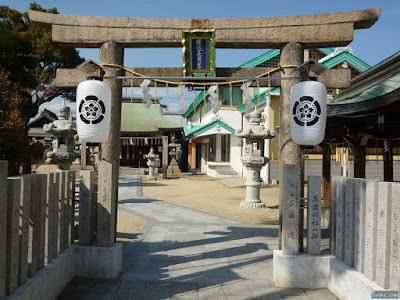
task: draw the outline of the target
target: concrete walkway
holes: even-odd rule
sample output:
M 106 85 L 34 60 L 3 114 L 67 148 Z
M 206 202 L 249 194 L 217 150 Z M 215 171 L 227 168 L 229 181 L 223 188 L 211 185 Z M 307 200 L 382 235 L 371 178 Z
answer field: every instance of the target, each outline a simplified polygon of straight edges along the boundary
M 150 221 L 142 231 L 138 239 L 128 244 L 123 250 L 123 275 L 114 281 L 81 279 L 74 279 L 75 290 L 67 288 L 60 299 L 203 299 L 337 299 L 327 290 L 280 289 L 274 287 L 272 279 L 272 250 L 278 248 L 278 226 L 259 226 L 245 223 L 148 198 L 142 197 L 140 176 L 125 174 L 121 174 L 119 190 L 119 209 Z

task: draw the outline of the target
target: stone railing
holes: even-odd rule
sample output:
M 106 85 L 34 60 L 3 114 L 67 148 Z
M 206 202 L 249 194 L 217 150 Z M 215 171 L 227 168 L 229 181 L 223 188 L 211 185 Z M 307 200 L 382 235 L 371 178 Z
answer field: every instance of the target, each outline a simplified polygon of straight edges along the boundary
M 319 288 L 328 288 L 337 298 L 346 300 L 361 299 L 369 299 L 384 295 L 397 295 L 400 283 L 400 251 L 399 247 L 400 229 L 400 183 L 381 182 L 370 180 L 340 177 L 333 177 L 331 183 L 330 219 L 329 228 L 329 252 L 321 250 L 321 176 L 308 176 L 307 208 L 307 253 L 299 251 L 302 238 L 299 214 L 300 205 L 300 170 L 298 165 L 283 165 L 282 246 L 282 250 L 274 250 L 274 264 L 273 273 L 275 285 L 279 287 L 293 288 L 297 287 L 314 289 Z
M 369 180 L 339 177 L 333 177 L 331 188 L 332 200 L 332 213 L 331 218 L 333 231 L 331 243 L 331 252 L 336 258 L 363 275 L 384 289 L 399 290 L 400 280 L 400 249 L 399 245 L 400 237 L 400 183 L 381 182 Z
M 73 171 L 67 171 L 50 173 L 32 174 L 7 178 L 7 171 L 8 163 L 0 160 L 0 299 L 5 299 L 5 295 L 13 293 L 31 277 L 72 244 L 74 239 L 73 230 L 74 223 L 75 181 L 75 175 Z

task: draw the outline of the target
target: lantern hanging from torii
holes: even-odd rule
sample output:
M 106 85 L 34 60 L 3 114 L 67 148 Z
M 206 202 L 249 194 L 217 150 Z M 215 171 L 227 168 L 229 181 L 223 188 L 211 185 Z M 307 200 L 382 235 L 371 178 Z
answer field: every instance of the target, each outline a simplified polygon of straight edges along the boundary
M 102 81 L 100 77 L 95 77 L 91 78 L 87 78 L 93 80 L 87 80 L 80 83 L 77 88 L 76 104 L 77 106 L 76 112 L 77 112 L 77 130 L 80 140 L 91 143 L 100 143 L 105 141 L 108 137 L 110 129 L 111 97 L 111 90 L 109 86 Z

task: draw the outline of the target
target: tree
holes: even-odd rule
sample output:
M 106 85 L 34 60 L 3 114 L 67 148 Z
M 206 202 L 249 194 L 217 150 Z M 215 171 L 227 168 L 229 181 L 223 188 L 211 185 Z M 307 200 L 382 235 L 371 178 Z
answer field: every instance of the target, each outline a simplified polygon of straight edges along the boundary
M 20 113 L 19 118 L 21 118 L 25 136 L 27 135 L 28 129 L 27 125 L 30 118 L 34 117 L 38 112 L 40 104 L 50 101 L 59 96 L 70 101 L 75 101 L 75 90 L 62 89 L 55 86 L 55 76 L 57 68 L 68 68 L 75 67 L 84 61 L 84 60 L 74 48 L 63 48 L 52 42 L 51 33 L 51 29 L 42 28 L 30 22 L 28 12 L 21 13 L 6 6 L 0 6 L 0 70 L 12 84 L 4 84 L 10 88 L 17 89 L 18 98 L 20 99 L 19 106 Z M 30 9 L 45 12 L 58 14 L 57 8 L 45 9 L 34 2 L 30 4 Z M 25 154 L 19 158 L 19 162 L 28 166 L 25 172 L 30 172 L 30 163 Z M 3 113 L 0 117 L 0 130 L 3 130 L 2 122 L 8 122 L 2 118 L 10 114 Z M 27 140 L 25 151 L 29 153 L 29 144 Z M 10 101 L 3 95 L 0 101 Z M 10 150 L 9 156 L 12 156 L 17 153 Z M 6 108 L 10 109 L 9 106 L 0 103 Z
M 25 133 L 21 109 L 26 101 L 25 97 L 21 96 L 18 85 L 10 80 L 5 72 L 0 72 L 0 159 L 5 159 L 9 161 L 9 175 L 14 175 L 18 174 L 21 161 L 26 161 L 30 158 L 27 156 L 26 145 L 29 143 L 28 138 Z

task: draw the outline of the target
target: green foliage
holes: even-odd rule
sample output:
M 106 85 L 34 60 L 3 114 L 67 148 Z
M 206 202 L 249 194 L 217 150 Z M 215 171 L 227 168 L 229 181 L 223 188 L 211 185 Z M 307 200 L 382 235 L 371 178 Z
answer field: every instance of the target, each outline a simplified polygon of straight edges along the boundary
M 30 118 L 34 117 L 38 112 L 39 106 L 44 103 L 50 101 L 59 96 L 75 102 L 75 91 L 55 87 L 55 76 L 58 68 L 73 68 L 85 61 L 74 48 L 63 48 L 52 42 L 51 28 L 42 28 L 32 23 L 27 12 L 23 13 L 5 6 L 0 6 L 0 69 L 2 82 L 0 104 L 0 139 L 7 137 L 11 129 L 9 121 L 15 125 L 15 142 L 6 147 L 4 142 L 0 145 L 0 159 L 7 158 L 10 162 L 16 159 L 19 163 L 26 160 L 26 153 L 29 153 L 29 142 L 26 136 L 28 131 L 27 125 Z M 58 12 L 56 8 L 45 9 L 34 2 L 29 5 L 32 10 L 57 14 Z M 25 151 L 24 156 L 14 147 L 25 141 L 25 147 L 19 148 Z M 18 115 L 15 111 L 18 106 Z M 21 125 L 23 130 L 20 138 L 21 130 Z
M 9 161 L 9 175 L 14 175 L 18 174 L 19 168 L 22 162 L 27 162 L 29 158 L 27 146 L 29 142 L 24 130 L 24 125 L 21 110 L 28 98 L 25 98 L 20 95 L 18 85 L 14 83 L 10 80 L 5 72 L 0 72 L 0 159 L 5 159 Z

